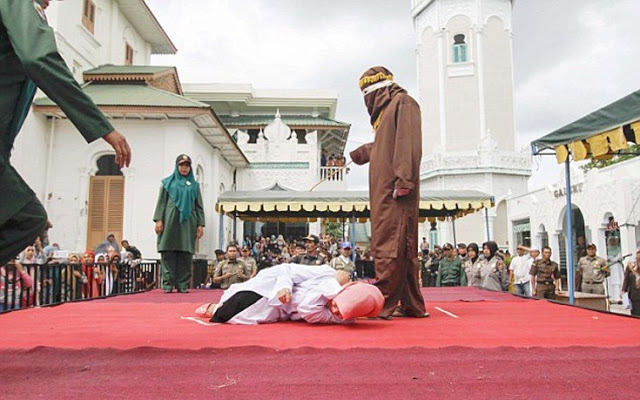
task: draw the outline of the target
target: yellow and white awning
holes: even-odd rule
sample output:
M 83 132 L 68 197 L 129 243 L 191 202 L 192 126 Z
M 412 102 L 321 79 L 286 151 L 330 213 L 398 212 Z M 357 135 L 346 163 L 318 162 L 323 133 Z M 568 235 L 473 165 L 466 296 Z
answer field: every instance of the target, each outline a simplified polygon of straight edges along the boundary
M 640 144 L 640 90 L 616 101 L 576 121 L 532 142 L 532 151 L 534 155 L 540 154 L 547 149 L 554 150 L 558 164 L 566 161 L 570 154 L 576 162 L 590 158 L 598 160 L 610 159 L 618 152 L 627 148 L 629 142 Z
M 339 220 L 355 218 L 361 221 L 366 221 L 370 215 L 369 195 L 367 191 L 313 192 L 301 192 L 285 190 L 266 190 L 262 191 L 247 191 L 225 192 L 219 199 L 215 207 L 217 212 L 235 216 L 243 220 L 277 221 L 284 222 L 311 221 L 320 218 Z M 419 215 L 422 220 L 443 220 L 447 217 L 460 217 L 484 208 L 491 208 L 494 204 L 493 197 L 484 193 L 475 191 L 422 191 L 419 205 Z

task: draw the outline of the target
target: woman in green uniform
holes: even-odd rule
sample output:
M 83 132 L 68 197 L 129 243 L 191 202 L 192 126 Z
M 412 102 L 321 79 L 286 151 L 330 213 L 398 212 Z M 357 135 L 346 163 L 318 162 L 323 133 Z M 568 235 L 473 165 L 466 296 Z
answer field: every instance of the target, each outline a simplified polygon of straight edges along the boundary
M 191 261 L 195 250 L 196 240 L 202 237 L 204 225 L 204 214 L 203 203 L 199 185 L 195 179 L 191 167 L 191 158 L 184 153 L 177 157 L 173 174 L 163 179 L 154 215 L 155 229 L 157 236 L 157 250 L 161 253 L 163 286 L 165 293 L 171 293 L 174 287 L 181 293 L 186 293 L 191 276 Z

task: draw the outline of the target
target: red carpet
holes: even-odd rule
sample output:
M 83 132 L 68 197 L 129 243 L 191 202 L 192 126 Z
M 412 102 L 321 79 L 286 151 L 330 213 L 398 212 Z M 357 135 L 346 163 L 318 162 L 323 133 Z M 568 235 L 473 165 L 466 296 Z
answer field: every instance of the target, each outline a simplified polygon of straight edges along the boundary
M 318 326 L 293 322 L 257 326 L 203 325 L 190 318 L 197 304 L 219 298 L 220 291 L 197 291 L 187 294 L 165 294 L 160 291 L 9 313 L 0 316 L 2 339 L 0 382 L 1 398 L 31 398 L 46 394 L 50 398 L 85 398 L 90 393 L 100 398 L 152 397 L 171 398 L 292 398 L 404 398 L 408 396 L 458 398 L 625 398 L 636 397 L 640 373 L 640 320 L 468 288 L 425 289 L 429 319 L 359 320 L 351 326 Z
M 2 383 L 2 399 L 34 398 L 40 395 L 53 399 L 122 398 L 221 399 L 424 399 L 428 398 L 511 399 L 636 399 L 638 393 L 640 349 L 567 348 L 554 350 L 501 348 L 494 349 L 451 348 L 444 350 L 414 348 L 391 351 L 382 349 L 319 350 L 310 348 L 281 351 L 251 347 L 190 351 L 142 348 L 127 351 L 109 350 L 65 350 L 40 348 L 26 352 L 3 351 L 0 375 L 8 380 Z

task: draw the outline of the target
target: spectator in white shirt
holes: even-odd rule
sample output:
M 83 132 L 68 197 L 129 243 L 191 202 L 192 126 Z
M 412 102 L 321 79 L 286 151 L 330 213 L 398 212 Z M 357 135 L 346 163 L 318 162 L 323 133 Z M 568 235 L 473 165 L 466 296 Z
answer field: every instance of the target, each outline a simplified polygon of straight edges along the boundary
M 517 245 L 517 256 L 513 258 L 509 266 L 510 278 L 513 282 L 515 294 L 531 297 L 530 275 L 529 273 L 533 261 L 532 257 L 528 254 L 528 249 L 521 244 Z

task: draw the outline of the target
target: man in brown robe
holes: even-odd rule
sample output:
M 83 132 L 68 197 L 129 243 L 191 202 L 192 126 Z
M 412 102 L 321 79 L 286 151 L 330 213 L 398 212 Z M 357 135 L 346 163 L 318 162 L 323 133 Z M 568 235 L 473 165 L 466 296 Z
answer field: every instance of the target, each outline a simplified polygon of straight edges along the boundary
M 383 67 L 372 67 L 363 74 L 359 83 L 375 134 L 374 142 L 363 145 L 349 154 L 358 166 L 370 162 L 369 179 L 372 235 L 371 252 L 375 258 L 376 284 L 385 297 L 385 305 L 379 316 L 385 318 L 400 315 L 414 317 L 428 317 L 418 283 L 418 205 L 420 193 L 419 179 L 422 150 L 421 129 L 421 115 L 419 105 L 405 90 L 393 82 L 392 72 Z

